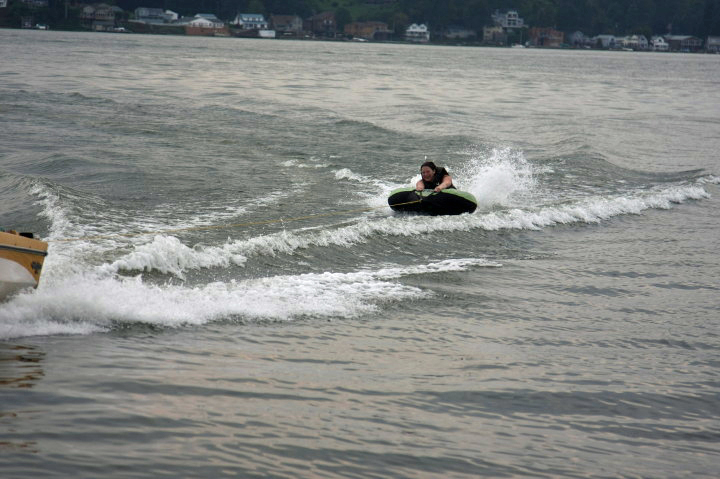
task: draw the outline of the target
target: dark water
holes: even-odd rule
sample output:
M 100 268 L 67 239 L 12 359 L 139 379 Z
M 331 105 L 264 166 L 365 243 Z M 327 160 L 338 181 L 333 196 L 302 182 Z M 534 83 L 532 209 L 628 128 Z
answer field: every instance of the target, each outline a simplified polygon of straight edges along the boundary
M 715 477 L 720 453 L 720 371 L 718 159 L 720 148 L 720 56 L 459 48 L 45 32 L 0 30 L 0 227 L 35 231 L 52 243 L 40 287 L 0 305 L 0 468 L 3 477 L 358 477 Z M 478 212 L 456 218 L 397 215 L 384 206 L 390 190 L 411 183 L 425 157 L 449 168 L 456 184 L 479 198 Z

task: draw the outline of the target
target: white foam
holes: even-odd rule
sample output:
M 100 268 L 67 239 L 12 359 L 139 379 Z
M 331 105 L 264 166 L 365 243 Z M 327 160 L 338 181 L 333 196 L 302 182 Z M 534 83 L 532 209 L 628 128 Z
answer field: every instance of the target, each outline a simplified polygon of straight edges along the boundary
M 343 168 L 334 172 L 336 179 L 340 181 L 350 181 L 365 186 L 372 185 L 371 191 L 365 192 L 356 192 L 360 196 L 362 202 L 368 206 L 375 208 L 387 205 L 387 197 L 392 190 L 400 187 L 407 186 L 388 182 L 381 178 L 372 177 L 368 177 L 358 174 L 347 168 Z
M 49 232 L 49 238 L 52 239 L 60 238 L 66 235 L 68 231 L 72 231 L 77 235 L 87 235 L 91 233 L 95 234 L 95 231 L 91 231 L 71 221 L 72 214 L 68 206 L 69 202 L 63 202 L 60 197 L 59 192 L 39 182 L 36 182 L 30 192 L 38 197 L 36 203 L 42 207 L 40 215 L 45 217 L 50 221 Z
M 303 316 L 348 318 L 376 310 L 378 304 L 429 295 L 417 287 L 403 285 L 394 280 L 406 275 L 465 270 L 475 266 L 500 266 L 481 259 L 469 258 L 442 261 L 426 265 L 387 266 L 374 271 L 289 275 L 223 283 L 218 282 L 192 287 L 170 284 L 160 285 L 144 283 L 140 276 L 130 278 L 89 273 L 66 278 L 51 285 L 43 285 L 33 293 L 23 293 L 11 299 L 0 311 L 0 339 L 36 335 L 67 334 L 87 334 L 110 330 L 115 324 L 139 322 L 168 327 L 206 323 L 214 320 L 238 317 L 244 319 L 292 320 Z
M 107 272 L 115 272 L 123 270 L 155 271 L 182 277 L 184 271 L 195 269 L 215 267 L 226 267 L 231 263 L 242 266 L 247 260 L 245 256 L 235 253 L 230 245 L 226 244 L 219 247 L 204 247 L 190 248 L 180 242 L 177 238 L 171 236 L 155 235 L 152 242 L 137 246 L 134 251 L 103 267 Z
M 310 163 L 305 163 L 295 159 L 284 161 L 286 162 L 281 163 L 282 166 L 292 168 L 318 169 L 327 168 L 331 166 L 331 165 L 315 157 L 310 157 Z
M 345 179 L 347 180 L 351 180 L 356 182 L 363 183 L 367 181 L 367 178 L 353 172 L 347 168 L 343 168 L 335 171 L 335 178 L 339 180 Z
M 698 179 L 698 184 L 720 184 L 720 176 L 710 175 L 706 176 Z
M 673 204 L 680 203 L 689 199 L 698 200 L 709 196 L 703 188 L 696 186 L 677 186 L 661 190 L 654 191 L 627 197 L 608 198 L 598 197 L 590 198 L 562 206 L 554 206 L 542 207 L 528 210 L 514 209 L 507 211 L 489 213 L 478 217 L 478 226 L 488 230 L 511 229 L 538 229 L 559 224 L 580 223 L 597 223 L 615 216 L 630 214 L 640 214 L 644 211 L 652 208 L 661 209 L 670 209 Z
M 157 271 L 182 277 L 184 271 L 195 269 L 226 266 L 230 264 L 243 265 L 249 257 L 291 254 L 300 249 L 335 246 L 350 247 L 367 241 L 375 235 L 394 236 L 410 236 L 439 232 L 511 229 L 538 229 L 559 224 L 579 223 L 596 223 L 614 216 L 629 214 L 639 214 L 650 208 L 667 209 L 686 200 L 708 198 L 708 194 L 701 186 L 687 185 L 652 189 L 614 198 L 592 197 L 562 205 L 516 208 L 480 213 L 440 217 L 393 215 L 380 217 L 369 215 L 356 219 L 355 223 L 340 227 L 329 225 L 323 228 L 287 230 L 273 234 L 253 237 L 245 240 L 237 240 L 218 246 L 197 246 L 191 249 L 173 237 L 156 236 L 152 243 L 138 246 L 131 252 L 119 258 L 105 268 L 107 272 L 138 271 Z

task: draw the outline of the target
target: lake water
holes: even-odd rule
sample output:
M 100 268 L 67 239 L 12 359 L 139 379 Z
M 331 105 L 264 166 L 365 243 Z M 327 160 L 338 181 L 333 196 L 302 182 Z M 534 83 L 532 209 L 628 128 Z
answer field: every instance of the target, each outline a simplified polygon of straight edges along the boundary
M 51 244 L 39 288 L 0 304 L 0 468 L 3 478 L 115 478 L 240 477 L 245 478 L 716 477 L 720 460 L 720 164 L 720 55 L 502 49 L 0 30 L 0 227 L 34 231 Z M 432 217 L 393 213 L 385 204 L 389 192 L 416 180 L 425 157 L 449 169 L 457 186 L 477 196 L 479 209 L 471 215 Z

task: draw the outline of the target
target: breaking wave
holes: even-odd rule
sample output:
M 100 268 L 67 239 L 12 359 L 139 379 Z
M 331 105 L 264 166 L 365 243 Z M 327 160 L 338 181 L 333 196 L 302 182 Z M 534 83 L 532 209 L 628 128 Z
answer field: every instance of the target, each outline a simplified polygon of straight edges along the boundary
M 560 224 L 583 223 L 597 223 L 615 216 L 630 214 L 639 214 L 648 209 L 668 209 L 687 200 L 698 200 L 710 196 L 702 186 L 689 185 L 653 189 L 615 198 L 594 197 L 561 205 L 502 209 L 495 211 L 448 217 L 432 217 L 395 214 L 379 217 L 370 214 L 358 219 L 351 225 L 310 230 L 284 230 L 277 233 L 228 242 L 220 246 L 199 246 L 191 248 L 181 243 L 178 238 L 157 235 L 148 243 L 136 246 L 134 250 L 107 265 L 107 272 L 138 271 L 157 271 L 182 277 L 183 272 L 192 269 L 226 266 L 230 264 L 243 265 L 250 257 L 283 254 L 291 254 L 299 249 L 334 246 L 348 247 L 365 242 L 378 235 L 404 237 L 437 232 L 469 231 L 477 229 L 492 231 L 503 229 L 535 230 Z
M 126 277 L 104 275 L 98 272 L 80 274 L 43 284 L 34 293 L 22 293 L 10 300 L 0 311 L 0 339 L 27 336 L 57 334 L 86 334 L 109 331 L 124 324 L 143 323 L 161 327 L 177 327 L 190 324 L 202 324 L 217 320 L 262 320 L 285 321 L 303 317 L 336 317 L 349 318 L 377 310 L 380 304 L 425 296 L 429 293 L 416 287 L 404 285 L 397 281 L 400 277 L 431 272 L 460 271 L 475 267 L 497 267 L 501 265 L 479 259 L 456 259 L 415 266 L 385 266 L 373 271 L 363 270 L 347 273 L 317 273 L 268 277 L 241 281 L 215 282 L 196 287 L 169 284 L 161 285 L 145 283 L 140 276 Z

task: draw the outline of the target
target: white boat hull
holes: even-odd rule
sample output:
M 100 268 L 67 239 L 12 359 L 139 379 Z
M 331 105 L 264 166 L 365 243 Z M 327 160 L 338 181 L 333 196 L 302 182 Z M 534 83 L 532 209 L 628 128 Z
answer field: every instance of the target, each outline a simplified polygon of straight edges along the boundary
M 13 261 L 2 258 L 0 258 L 0 302 L 19 291 L 26 288 L 33 288 L 37 286 L 37 282 L 27 269 Z

